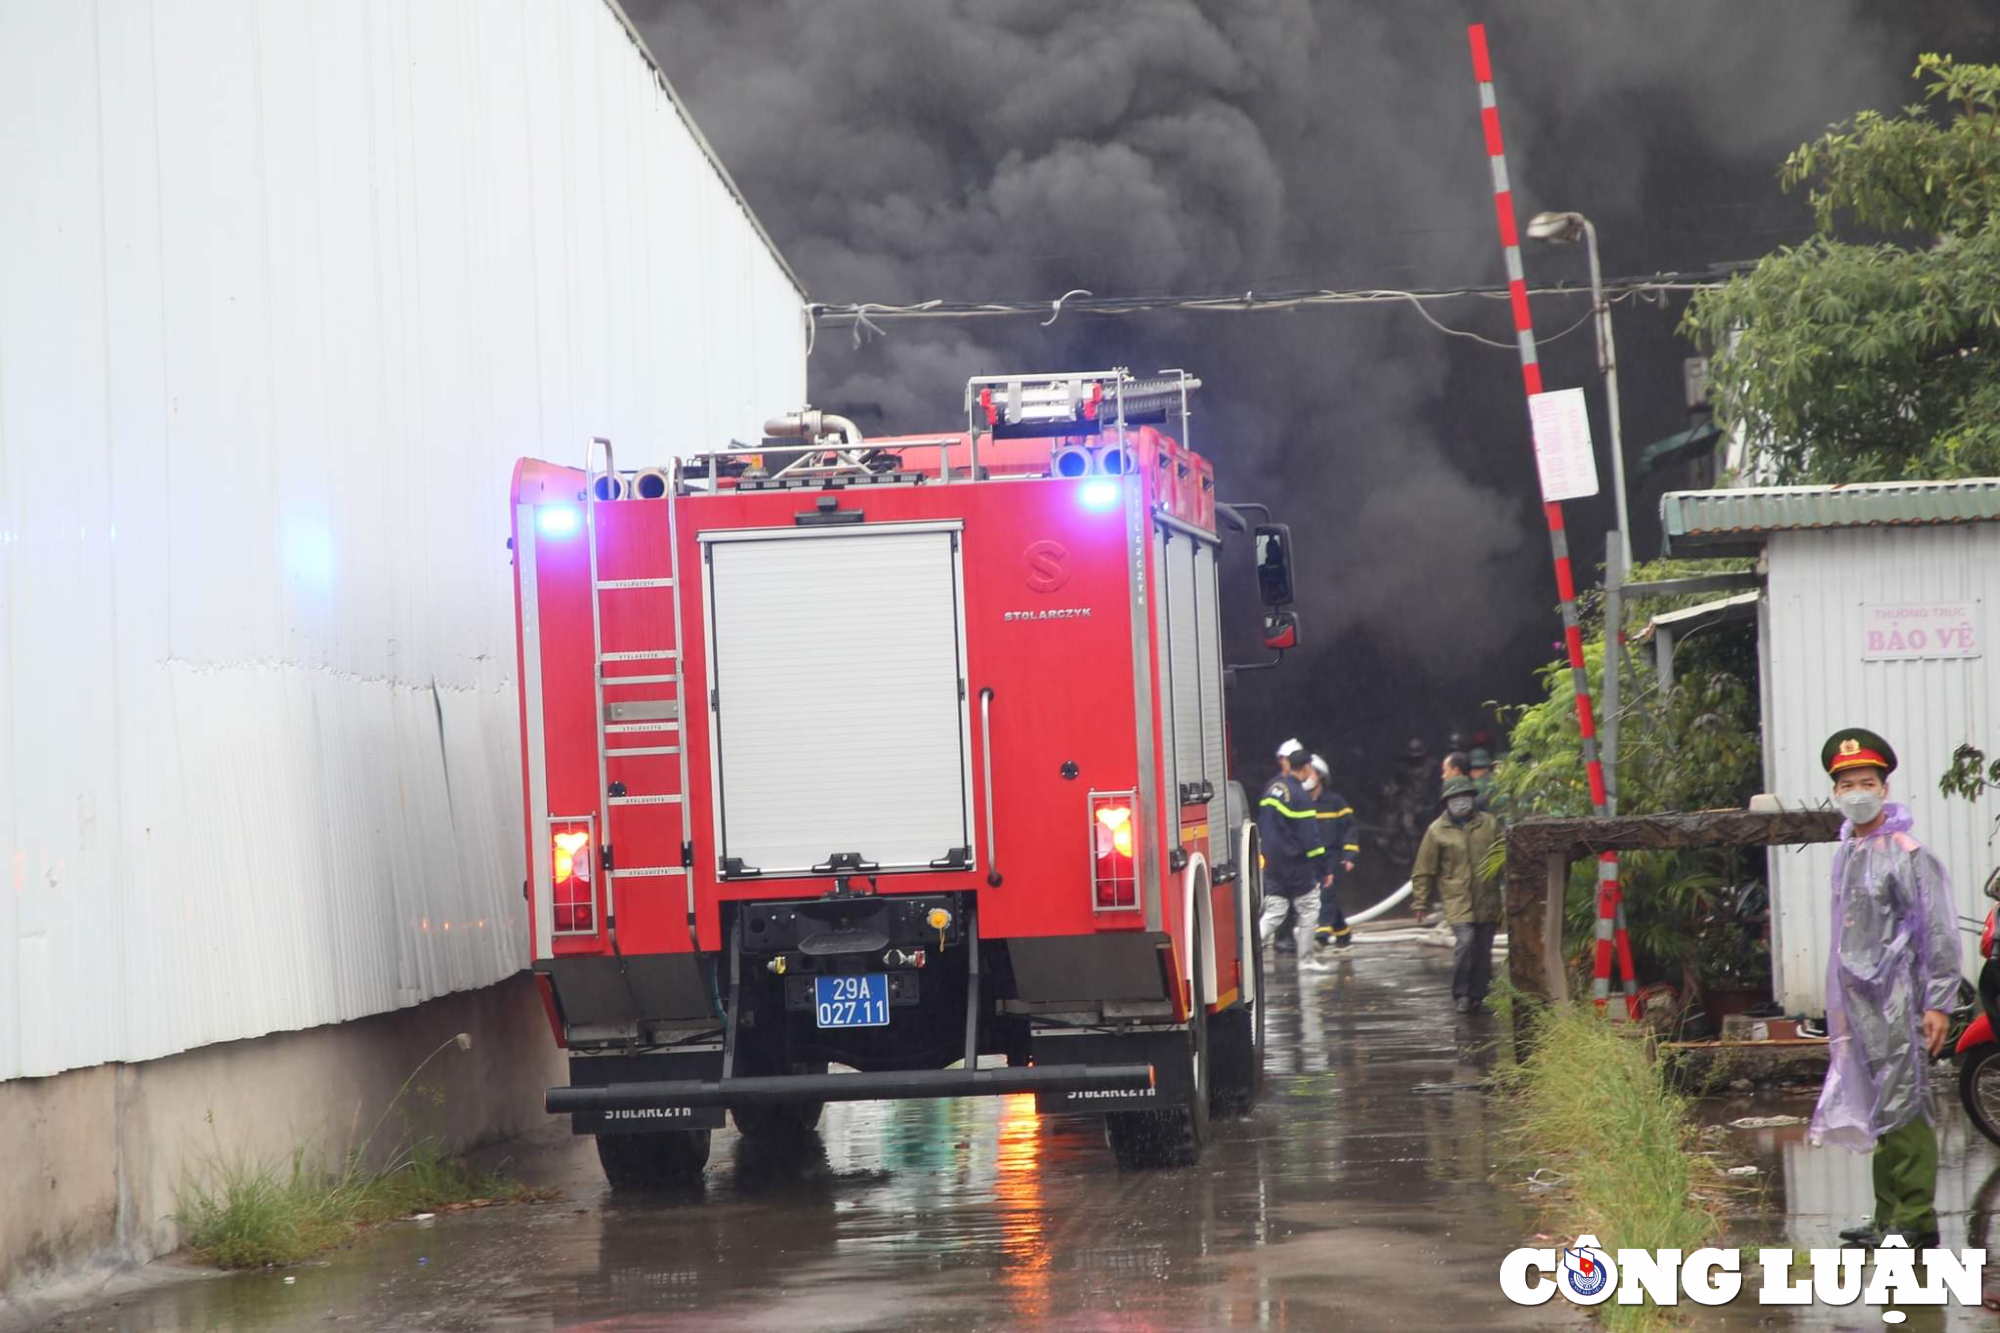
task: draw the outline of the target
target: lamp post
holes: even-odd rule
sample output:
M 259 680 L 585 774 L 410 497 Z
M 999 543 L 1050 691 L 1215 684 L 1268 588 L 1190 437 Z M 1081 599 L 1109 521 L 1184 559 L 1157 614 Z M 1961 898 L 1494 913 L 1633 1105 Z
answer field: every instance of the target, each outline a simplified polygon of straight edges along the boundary
M 1595 228 L 1587 218 L 1576 212 L 1540 212 L 1531 219 L 1524 230 L 1531 240 L 1561 244 L 1584 240 L 1588 258 L 1599 365 L 1605 383 L 1619 546 L 1623 569 L 1628 572 L 1632 565 L 1615 350 L 1609 306 L 1605 300 Z
M 1604 298 L 1595 228 L 1586 217 L 1576 212 L 1542 212 L 1529 220 L 1525 233 L 1532 239 L 1549 243 L 1574 243 L 1579 237 L 1586 243 L 1599 367 L 1605 381 L 1616 512 L 1617 545 L 1606 553 L 1606 627 L 1603 674 L 1602 765 L 1607 793 L 1607 810 L 1615 815 L 1618 808 L 1617 760 L 1623 647 L 1621 590 L 1632 564 L 1614 344 L 1609 307 Z

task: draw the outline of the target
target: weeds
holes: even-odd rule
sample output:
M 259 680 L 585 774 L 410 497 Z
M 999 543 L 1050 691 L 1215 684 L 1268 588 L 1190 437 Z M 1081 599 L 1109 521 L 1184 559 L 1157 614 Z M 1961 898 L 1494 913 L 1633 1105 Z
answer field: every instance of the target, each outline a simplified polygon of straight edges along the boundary
M 1552 1007 L 1538 1017 L 1528 1059 L 1501 1076 L 1507 1085 L 1510 1129 L 1525 1158 L 1561 1183 L 1546 1196 L 1550 1221 L 1569 1240 L 1582 1233 L 1594 1234 L 1606 1250 L 1678 1248 L 1685 1253 L 1710 1243 L 1718 1228 L 1718 1205 L 1728 1186 L 1709 1160 L 1698 1155 L 1699 1139 L 1685 1100 L 1666 1087 L 1648 1035 L 1613 1022 L 1586 1005 Z M 1621 1330 L 1660 1328 L 1671 1322 L 1671 1313 L 1652 1306 L 1624 1306 L 1614 1302 L 1596 1307 L 1606 1326 Z
M 416 1136 L 401 1105 L 418 1071 L 450 1045 L 469 1048 L 470 1038 L 461 1033 L 432 1052 L 403 1083 L 365 1139 L 334 1170 L 316 1165 L 321 1156 L 305 1146 L 294 1150 L 287 1163 L 224 1157 L 219 1151 L 203 1163 L 204 1170 L 177 1189 L 174 1218 L 190 1251 L 202 1262 L 226 1269 L 294 1263 L 345 1241 L 367 1226 L 418 1211 L 500 1202 L 535 1201 L 549 1196 L 492 1173 L 479 1171 L 446 1152 L 441 1135 Z M 403 1115 L 404 1136 L 385 1163 L 369 1166 L 371 1143 L 392 1111 Z M 418 1087 L 418 1099 L 434 1111 L 441 1111 L 444 1097 L 437 1089 Z
M 228 1269 L 295 1262 L 344 1239 L 349 1229 L 333 1190 L 325 1188 L 304 1162 L 304 1150 L 294 1151 L 288 1172 L 271 1164 L 255 1165 L 241 1160 L 211 1166 L 206 1183 L 189 1183 L 178 1192 L 175 1218 L 189 1247 L 202 1262 Z
M 295 1150 L 287 1164 L 238 1160 L 209 1163 L 204 1179 L 188 1183 L 178 1193 L 175 1219 L 192 1254 L 202 1262 L 227 1269 L 294 1263 L 342 1243 L 367 1226 L 410 1213 L 478 1201 L 520 1201 L 541 1197 L 534 1191 L 445 1155 L 435 1139 L 408 1146 L 389 1167 L 368 1170 L 351 1156 L 339 1171 L 314 1168 L 307 1149 Z

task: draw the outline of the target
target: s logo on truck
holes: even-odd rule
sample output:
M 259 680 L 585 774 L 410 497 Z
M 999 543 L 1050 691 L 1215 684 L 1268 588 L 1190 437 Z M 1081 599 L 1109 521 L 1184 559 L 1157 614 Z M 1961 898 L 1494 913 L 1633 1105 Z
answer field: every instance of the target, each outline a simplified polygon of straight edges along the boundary
M 1038 593 L 1051 594 L 1065 586 L 1071 577 L 1070 554 L 1065 546 L 1052 540 L 1041 540 L 1030 544 L 1023 552 L 1022 561 L 1028 588 Z

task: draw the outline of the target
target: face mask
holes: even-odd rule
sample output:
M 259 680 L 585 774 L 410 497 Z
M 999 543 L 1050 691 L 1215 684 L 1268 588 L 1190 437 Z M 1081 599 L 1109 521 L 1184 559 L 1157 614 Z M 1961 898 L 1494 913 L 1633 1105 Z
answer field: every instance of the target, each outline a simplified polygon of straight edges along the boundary
M 1466 818 L 1473 812 L 1475 801 L 1473 797 L 1456 796 L 1446 801 L 1446 808 L 1451 817 L 1458 820 L 1462 820 Z
M 1879 792 L 1860 790 L 1851 790 L 1837 795 L 1835 801 L 1839 808 L 1855 826 L 1866 826 L 1880 814 L 1884 804 L 1884 796 Z

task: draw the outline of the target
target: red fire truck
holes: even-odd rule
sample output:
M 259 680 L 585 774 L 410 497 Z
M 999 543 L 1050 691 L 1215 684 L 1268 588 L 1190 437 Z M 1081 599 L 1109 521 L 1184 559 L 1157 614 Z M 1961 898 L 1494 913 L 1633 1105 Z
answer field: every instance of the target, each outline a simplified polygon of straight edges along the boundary
M 867 441 L 846 418 L 806 410 L 771 421 L 764 441 L 629 470 L 600 439 L 580 469 L 523 459 L 512 485 L 529 911 L 534 973 L 571 1075 L 545 1102 L 592 1136 L 613 1185 L 643 1187 L 698 1177 L 726 1109 L 747 1137 L 801 1135 L 830 1101 L 1034 1093 L 1041 1112 L 1099 1114 L 1121 1165 L 1174 1165 L 1199 1157 L 1212 1112 L 1243 1112 L 1258 1095 L 1263 1063 L 1255 824 L 1228 815 L 1217 525 L 1251 533 L 1238 507 L 1217 504 L 1211 464 L 1185 447 L 1189 375 L 1139 379 L 1120 371 L 973 379 L 965 432 Z M 1291 647 L 1289 531 L 1271 523 L 1254 527 L 1268 647 Z

